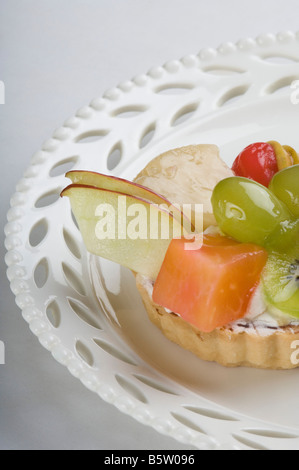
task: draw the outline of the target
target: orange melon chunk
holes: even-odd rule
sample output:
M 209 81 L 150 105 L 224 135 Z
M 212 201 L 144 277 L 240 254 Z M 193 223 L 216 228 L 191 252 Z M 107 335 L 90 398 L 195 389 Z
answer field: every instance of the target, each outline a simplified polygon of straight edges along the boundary
M 185 243 L 189 242 L 184 239 L 173 239 L 170 244 L 154 286 L 153 295 L 153 302 L 178 314 L 185 320 L 204 332 L 208 332 L 241 318 L 245 315 L 254 292 L 260 281 L 261 274 L 265 266 L 268 256 L 267 251 L 257 245 L 237 242 L 229 238 L 218 235 L 205 235 L 202 248 L 195 250 L 185 250 Z

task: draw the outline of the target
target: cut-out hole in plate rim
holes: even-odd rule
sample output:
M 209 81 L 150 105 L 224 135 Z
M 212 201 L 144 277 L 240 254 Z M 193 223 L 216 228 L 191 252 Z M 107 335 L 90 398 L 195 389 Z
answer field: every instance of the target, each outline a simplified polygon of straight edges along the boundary
M 102 329 L 101 323 L 99 319 L 100 315 L 98 311 L 95 312 L 81 301 L 78 300 L 73 298 L 68 298 L 68 302 L 71 308 L 76 315 L 84 322 L 97 329 Z
M 101 140 L 108 135 L 110 131 L 105 129 L 102 129 L 98 130 L 91 130 L 87 132 L 85 132 L 79 135 L 75 138 L 75 142 L 78 143 L 86 144 L 96 142 Z
M 214 66 L 209 66 L 203 67 L 203 71 L 206 73 L 213 75 L 227 76 L 232 75 L 245 73 L 246 71 L 242 69 L 235 67 L 231 67 L 218 65 L 212 65 Z
M 132 383 L 132 381 L 123 376 L 119 374 L 115 374 L 115 378 L 118 383 L 123 389 L 126 392 L 135 399 L 141 402 L 142 403 L 147 404 L 148 400 L 143 392 L 136 385 Z
M 155 90 L 156 93 L 164 95 L 177 95 L 184 94 L 193 89 L 194 85 L 190 83 L 191 84 L 185 83 L 177 83 L 171 84 L 173 83 L 170 83 L 162 85 Z
M 230 415 L 208 408 L 199 408 L 192 406 L 184 406 L 185 409 L 190 411 L 193 413 L 216 420 L 229 421 L 237 421 L 239 420 Z
M 233 436 L 232 436 L 236 441 L 244 446 L 245 446 L 245 450 L 257 450 L 262 451 L 269 450 L 269 449 L 258 442 L 245 438 L 244 437 L 233 434 Z
M 199 107 L 199 103 L 193 103 L 185 106 L 178 111 L 172 119 L 171 121 L 171 125 L 174 126 L 178 126 L 184 123 L 191 118 L 198 108 Z
M 42 258 L 37 265 L 34 270 L 34 277 L 35 283 L 38 288 L 40 288 L 44 287 L 48 279 L 49 275 L 49 266 L 48 261 L 46 258 Z
M 137 365 L 135 361 L 127 354 L 119 348 L 118 348 L 106 341 L 102 339 L 98 338 L 93 338 L 93 341 L 108 354 L 113 356 L 117 359 L 131 365 L 135 366 Z
M 43 219 L 39 220 L 31 229 L 29 236 L 29 242 L 32 247 L 36 247 L 42 243 L 42 242 L 45 238 L 47 234 L 49 229 L 47 219 L 43 218 Z
M 291 63 L 296 63 L 298 62 L 298 58 L 290 56 L 269 55 L 261 56 L 263 57 L 261 58 L 267 62 L 274 64 L 285 64 L 287 65 Z
M 158 381 L 148 377 L 139 375 L 140 374 L 134 374 L 134 377 L 141 382 L 155 390 L 157 390 L 167 394 L 174 395 L 178 395 L 178 393 L 165 385 L 163 383 L 159 382 Z
M 196 423 L 190 419 L 178 413 L 171 412 L 172 416 L 180 423 L 188 428 L 192 429 L 193 430 L 202 434 L 206 434 L 206 432 Z
M 50 302 L 46 309 L 46 314 L 51 324 L 54 328 L 58 328 L 60 326 L 61 320 L 61 313 L 60 308 L 56 300 L 54 300 Z
M 117 143 L 111 150 L 107 158 L 107 167 L 109 171 L 111 171 L 115 169 L 119 164 L 122 158 L 122 154 L 123 152 L 121 143 Z
M 156 123 L 152 123 L 144 131 L 140 140 L 139 147 L 142 148 L 146 147 L 152 140 L 154 137 L 156 129 Z
M 69 286 L 74 289 L 74 291 L 78 293 L 83 296 L 86 296 L 86 291 L 84 283 L 84 280 L 80 277 L 79 273 L 74 270 L 74 269 L 64 262 L 62 264 L 62 269 L 65 276 L 65 278 Z
M 64 228 L 63 229 L 63 235 L 65 242 L 67 246 L 70 251 L 75 257 L 76 258 L 80 260 L 81 258 L 81 251 L 75 238 L 68 229 Z
M 146 112 L 148 108 L 145 106 L 137 105 L 133 105 L 129 106 L 130 105 L 123 107 L 116 110 L 112 113 L 114 117 L 116 117 L 126 119 L 136 118 L 137 117 L 142 113 Z
M 52 205 L 56 203 L 60 198 L 60 193 L 62 188 L 57 188 L 59 189 L 54 189 L 45 193 L 38 198 L 35 203 L 35 207 L 39 209 L 42 209 Z
M 219 99 L 218 104 L 219 107 L 223 106 L 227 106 L 230 104 L 235 103 L 242 98 L 242 96 L 246 94 L 250 87 L 250 86 L 251 85 L 247 84 L 246 85 L 242 85 L 237 87 L 235 87 L 228 91 Z
M 74 157 L 70 157 L 63 160 L 57 163 L 52 167 L 50 171 L 50 175 L 51 177 L 55 177 L 63 175 L 67 172 L 71 170 L 77 162 L 79 158 L 80 157 L 76 156 Z
M 285 91 L 290 93 L 291 95 L 291 85 L 296 82 L 299 81 L 299 74 L 296 76 L 287 76 L 275 81 L 269 85 L 267 87 L 265 91 L 266 93 L 271 94 L 277 93 Z
M 79 355 L 88 366 L 92 367 L 94 363 L 94 359 L 92 353 L 88 347 L 88 346 L 84 344 L 81 340 L 77 340 L 75 347 L 77 352 Z

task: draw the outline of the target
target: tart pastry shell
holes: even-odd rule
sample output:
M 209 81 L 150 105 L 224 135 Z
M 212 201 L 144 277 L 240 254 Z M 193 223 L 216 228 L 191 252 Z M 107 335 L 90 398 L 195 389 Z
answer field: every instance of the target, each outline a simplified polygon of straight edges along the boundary
M 259 331 L 259 327 L 251 328 L 235 329 L 231 326 L 218 328 L 208 333 L 203 332 L 185 321 L 179 316 L 166 310 L 162 307 L 154 303 L 147 289 L 137 277 L 136 284 L 142 299 L 150 320 L 160 329 L 166 338 L 206 361 L 212 361 L 227 367 L 237 367 L 241 366 L 265 369 L 291 369 L 299 367 L 299 352 L 298 361 L 293 359 L 299 346 L 299 330 L 299 326 L 292 326 L 280 327 L 266 335 Z M 295 341 L 298 341 L 298 345 L 296 347 Z

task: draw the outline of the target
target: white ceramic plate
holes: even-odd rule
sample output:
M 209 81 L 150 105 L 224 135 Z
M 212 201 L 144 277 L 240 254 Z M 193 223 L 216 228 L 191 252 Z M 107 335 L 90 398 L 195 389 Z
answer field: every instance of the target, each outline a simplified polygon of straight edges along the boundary
M 299 149 L 298 119 L 299 115 L 299 37 L 292 32 L 276 35 L 264 35 L 255 40 L 242 40 L 237 45 L 224 44 L 218 50 L 208 49 L 152 69 L 148 72 L 107 91 L 103 97 L 93 101 L 64 123 L 33 157 L 30 165 L 12 197 L 6 228 L 7 272 L 16 301 L 31 329 L 46 349 L 90 390 L 141 422 L 186 444 L 200 448 L 281 449 L 299 449 L 298 371 L 264 371 L 241 368 L 233 370 L 202 361 L 171 343 L 149 322 L 129 271 L 111 263 L 88 255 L 72 217 L 68 198 L 59 198 L 60 190 L 69 183 L 63 175 L 70 168 L 94 170 L 132 179 L 153 157 L 170 148 L 193 143 L 214 143 L 220 147 L 222 156 L 229 165 L 243 147 L 254 141 L 275 139 Z

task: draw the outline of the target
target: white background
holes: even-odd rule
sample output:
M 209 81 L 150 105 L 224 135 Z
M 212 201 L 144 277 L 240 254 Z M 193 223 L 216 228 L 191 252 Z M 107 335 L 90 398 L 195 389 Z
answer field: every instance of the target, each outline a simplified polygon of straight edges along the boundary
M 0 192 L 0 225 L 5 225 L 10 196 L 29 163 L 30 158 L 63 122 L 94 97 L 101 96 L 105 90 L 148 70 L 154 65 L 160 65 L 171 59 L 177 59 L 206 47 L 218 47 L 221 43 L 247 37 L 256 37 L 262 33 L 299 30 L 299 0 L 40 0 L 0 0 L 0 78 L 6 86 L 6 104 L 0 106 L 0 157 L 2 166 Z M 0 338 L 6 345 L 6 365 L 0 365 L 0 449 L 186 449 L 187 447 L 140 424 L 104 402 L 86 389 L 52 358 L 30 331 L 15 303 L 5 274 L 3 236 L 1 228 L 1 253 Z

